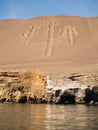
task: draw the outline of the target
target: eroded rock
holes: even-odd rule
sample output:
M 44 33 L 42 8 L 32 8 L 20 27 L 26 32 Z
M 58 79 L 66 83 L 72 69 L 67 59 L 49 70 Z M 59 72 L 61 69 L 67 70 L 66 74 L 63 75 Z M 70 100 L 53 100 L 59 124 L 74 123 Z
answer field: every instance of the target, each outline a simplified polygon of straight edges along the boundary
M 79 103 L 86 104 L 98 104 L 98 86 L 90 86 L 86 84 L 87 82 L 87 81 L 83 83 L 83 76 L 86 77 L 90 77 L 93 75 L 86 76 L 85 74 L 71 75 L 69 77 L 65 77 L 57 79 L 49 76 L 44 75 L 38 72 L 26 71 L 24 72 L 1 72 L 0 75 L 0 102 L 7 102 L 24 103 L 28 102 L 29 103 L 45 103 L 64 104 L 81 104 Z

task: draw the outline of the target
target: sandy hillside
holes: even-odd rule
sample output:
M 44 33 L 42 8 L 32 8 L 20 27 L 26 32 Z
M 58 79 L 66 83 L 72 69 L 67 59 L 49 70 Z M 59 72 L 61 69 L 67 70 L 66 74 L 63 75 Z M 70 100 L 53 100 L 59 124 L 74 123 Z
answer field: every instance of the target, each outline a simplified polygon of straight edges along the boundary
M 0 69 L 5 68 L 45 68 L 43 67 L 49 68 L 47 67 L 55 68 L 56 66 L 60 67 L 77 66 L 93 65 L 98 64 L 98 17 L 90 18 L 73 17 L 69 16 L 53 16 L 51 17 L 39 17 L 30 19 L 22 20 L 13 20 L 15 19 L 7 20 L 1 20 L 0 23 Z

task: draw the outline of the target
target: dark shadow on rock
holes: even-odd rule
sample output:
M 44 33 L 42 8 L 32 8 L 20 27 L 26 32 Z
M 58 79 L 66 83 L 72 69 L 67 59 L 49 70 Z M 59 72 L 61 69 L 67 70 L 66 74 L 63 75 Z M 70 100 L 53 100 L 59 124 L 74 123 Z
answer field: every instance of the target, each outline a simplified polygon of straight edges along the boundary
M 27 96 L 25 94 L 23 97 L 22 95 L 18 101 L 18 103 L 26 103 L 27 101 Z
M 75 102 L 75 96 L 70 94 L 69 92 L 65 92 L 60 96 L 59 101 L 58 103 L 61 104 L 74 104 Z

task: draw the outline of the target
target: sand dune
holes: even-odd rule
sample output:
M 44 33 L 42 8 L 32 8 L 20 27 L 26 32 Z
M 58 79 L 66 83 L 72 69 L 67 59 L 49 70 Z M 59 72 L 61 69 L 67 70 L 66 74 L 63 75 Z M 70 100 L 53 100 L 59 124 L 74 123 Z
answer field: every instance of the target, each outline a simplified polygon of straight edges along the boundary
M 52 68 L 56 66 L 62 67 L 63 66 L 76 66 L 87 65 L 98 64 L 98 17 L 88 18 L 75 17 L 67 16 L 53 16 L 49 17 L 39 17 L 30 19 L 22 20 L 10 19 L 12 20 L 1 20 L 0 23 L 0 69 L 5 68 L 14 68 L 12 67 L 21 68 L 31 68 L 52 67 Z

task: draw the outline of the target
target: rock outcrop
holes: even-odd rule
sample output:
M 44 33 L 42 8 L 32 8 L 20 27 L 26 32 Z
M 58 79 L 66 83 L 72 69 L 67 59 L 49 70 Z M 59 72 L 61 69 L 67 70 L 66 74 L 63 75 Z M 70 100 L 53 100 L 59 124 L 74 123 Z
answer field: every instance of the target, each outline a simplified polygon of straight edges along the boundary
M 98 85 L 98 79 L 96 74 L 95 73 L 89 74 L 90 73 L 85 73 L 85 75 L 83 75 L 75 73 L 76 74 L 70 74 L 70 76 L 67 76 L 60 79 L 55 80 L 48 77 L 47 82 L 47 86 L 46 86 L 48 98 L 48 102 L 50 103 L 63 104 L 71 104 L 69 103 L 74 104 L 98 104 L 98 88 L 97 83 Z M 95 76 L 96 78 L 96 79 L 94 78 Z M 85 78 L 86 77 L 88 78 Z
M 14 72 L 5 71 L 4 72 L 0 72 L 0 102 L 5 103 L 13 102 L 16 103 L 45 103 L 64 104 L 98 104 L 98 96 L 97 75 L 96 77 L 96 81 L 95 78 L 91 78 L 97 83 L 95 85 L 94 82 L 91 84 L 90 85 L 91 80 L 90 82 L 86 81 L 86 78 L 84 77 L 89 77 L 87 74 L 83 75 L 76 74 L 72 74 L 69 76 L 63 77 L 58 79 L 45 75 L 42 74 L 38 72 L 27 71 L 23 72 L 19 72 L 13 71 Z M 93 74 L 92 75 L 95 77 Z
M 78 103 L 84 103 L 85 91 L 88 87 L 88 86 L 83 84 L 76 81 L 73 81 L 67 78 L 60 80 L 54 80 L 48 79 L 47 82 L 46 90 L 48 97 L 48 102 L 52 103 L 61 104 L 68 104 L 73 103 L 71 104 Z
M 20 103 L 33 102 L 35 102 L 33 103 L 38 102 L 39 98 L 41 100 L 43 100 L 42 97 L 44 97 L 45 93 L 45 83 L 44 76 L 37 72 L 33 72 L 29 71 L 26 72 L 1 72 L 0 75 L 0 101 L 3 102 L 13 102 Z

